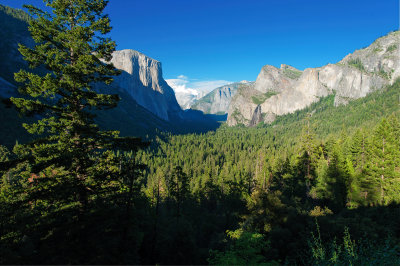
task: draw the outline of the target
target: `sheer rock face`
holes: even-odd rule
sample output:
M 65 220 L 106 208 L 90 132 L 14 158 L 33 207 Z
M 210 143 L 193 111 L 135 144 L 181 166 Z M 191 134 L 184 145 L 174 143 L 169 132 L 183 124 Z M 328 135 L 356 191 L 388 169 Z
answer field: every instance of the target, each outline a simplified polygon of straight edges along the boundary
M 277 115 L 281 115 L 293 112 L 297 110 L 302 109 L 306 107 L 310 104 L 315 101 L 320 97 L 327 96 L 329 91 L 318 81 L 318 70 L 314 69 L 306 69 L 301 76 L 293 86 L 286 88 L 278 94 L 273 96 L 269 98 L 261 105 L 263 113 L 271 113 Z
M 391 85 L 400 75 L 400 55 L 399 51 L 400 43 L 400 31 L 396 31 L 375 40 L 371 45 L 366 48 L 358 50 L 342 59 L 338 64 L 343 65 L 350 64 L 356 60 L 360 60 L 365 72 L 370 73 L 377 73 L 389 79 Z
M 271 123 L 277 115 L 282 115 L 302 109 L 317 101 L 322 97 L 335 93 L 335 105 L 346 104 L 351 100 L 366 96 L 370 92 L 380 89 L 386 85 L 391 84 L 400 76 L 400 32 L 396 31 L 380 38 L 368 47 L 354 52 L 336 64 L 329 64 L 323 67 L 306 69 L 302 72 L 288 65 L 281 65 L 281 69 L 271 66 L 263 66 L 254 87 L 239 91 L 232 100 L 228 114 L 228 125 L 233 126 L 239 124 L 250 126 L 254 123 L 254 116 L 259 117 L 261 111 L 260 122 Z
M 228 112 L 228 116 L 227 125 L 232 126 L 239 124 L 250 125 L 254 113 L 258 105 L 258 104 L 254 102 L 252 98 L 263 94 L 254 88 L 254 86 L 244 86 L 246 87 L 239 88 L 237 92 L 234 96 L 229 106 Z
M 261 71 L 259 74 L 255 83 L 255 89 L 261 92 L 265 93 L 271 91 L 280 92 L 293 86 L 294 80 L 288 77 L 283 72 L 288 69 L 286 65 L 282 65 L 281 70 L 273 66 L 267 65 L 261 69 Z M 298 69 L 297 71 L 301 72 Z M 290 67 L 293 69 L 295 68 Z
M 219 87 L 215 89 L 194 103 L 191 107 L 191 109 L 199 110 L 207 114 L 217 114 L 224 113 L 224 114 L 228 113 L 229 106 L 233 97 L 236 93 L 239 88 L 245 86 L 253 86 L 254 82 L 243 81 L 234 83 Z
M 117 69 L 122 70 L 122 74 L 114 78 L 113 86 L 116 86 L 128 93 L 137 103 L 159 117 L 169 122 L 174 115 L 181 113 L 181 109 L 177 102 L 173 89 L 165 81 L 162 76 L 162 72 L 161 63 L 139 52 L 132 50 L 122 50 L 113 52 L 113 57 L 111 61 Z
M 320 69 L 319 74 L 319 79 L 320 83 L 331 90 L 336 92 L 335 101 L 335 105 L 346 104 L 350 100 L 359 98 L 364 97 L 369 93 L 376 89 L 379 89 L 390 82 L 376 74 L 363 72 L 353 67 L 346 65 L 332 65 L 330 64 Z

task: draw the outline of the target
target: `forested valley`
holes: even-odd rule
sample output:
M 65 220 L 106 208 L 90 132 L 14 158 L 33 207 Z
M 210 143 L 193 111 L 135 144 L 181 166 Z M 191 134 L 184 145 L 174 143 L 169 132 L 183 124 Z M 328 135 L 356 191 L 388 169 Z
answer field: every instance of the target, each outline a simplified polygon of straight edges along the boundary
M 51 74 L 36 74 L 23 70 L 16 74 L 16 80 L 23 85 L 19 91 L 27 96 L 10 98 L 18 110 L 32 118 L 24 126 L 35 138 L 31 141 L 0 148 L 0 264 L 188 264 L 245 265 L 400 265 L 400 81 L 346 105 L 334 107 L 334 95 L 325 97 L 303 110 L 279 117 L 271 124 L 261 124 L 251 128 L 242 126 L 230 127 L 223 124 L 215 131 L 202 134 L 183 134 L 162 133 L 146 138 L 120 137 L 116 131 L 104 131 L 95 124 L 93 110 L 107 110 L 118 105 L 119 97 L 94 91 L 90 85 L 96 82 L 109 84 L 118 71 L 100 60 L 109 59 L 116 44 L 107 38 L 94 39 L 94 32 L 101 36 L 111 30 L 108 17 L 101 14 L 108 1 L 98 0 L 66 8 L 62 1 L 47 1 L 58 13 L 51 19 L 33 7 L 28 8 L 32 14 L 40 19 L 30 21 L 30 31 L 38 45 L 33 48 L 21 46 L 19 51 L 32 66 L 45 65 Z M 74 11 L 78 21 L 70 21 Z

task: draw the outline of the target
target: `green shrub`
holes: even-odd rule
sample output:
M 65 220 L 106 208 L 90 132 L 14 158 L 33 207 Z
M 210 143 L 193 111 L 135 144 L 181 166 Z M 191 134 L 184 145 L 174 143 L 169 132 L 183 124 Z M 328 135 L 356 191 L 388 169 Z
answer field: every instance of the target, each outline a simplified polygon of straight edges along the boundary
M 397 44 L 393 44 L 389 46 L 386 50 L 386 52 L 391 52 L 396 50 L 397 48 Z
M 263 250 L 267 248 L 268 244 L 264 239 L 262 235 L 258 233 L 247 232 L 241 229 L 233 231 L 227 231 L 227 235 L 229 238 L 230 243 L 226 251 L 210 250 L 210 257 L 207 261 L 212 265 L 279 265 L 274 262 L 267 262 L 265 257 L 262 254 Z
M 392 241 L 390 237 L 380 243 L 374 243 L 367 239 L 356 241 L 352 239 L 348 228 L 345 227 L 342 241 L 337 241 L 335 237 L 332 241 L 323 241 L 321 238 L 319 227 L 317 222 L 317 230 L 316 234 L 312 233 L 311 241 L 309 243 L 310 251 L 311 255 L 308 259 L 309 265 L 399 265 L 400 261 L 399 253 L 399 247 Z
M 360 70 L 361 71 L 365 71 L 365 69 L 362 63 L 361 59 L 357 58 L 356 59 L 352 59 L 348 61 L 348 65 L 356 68 Z

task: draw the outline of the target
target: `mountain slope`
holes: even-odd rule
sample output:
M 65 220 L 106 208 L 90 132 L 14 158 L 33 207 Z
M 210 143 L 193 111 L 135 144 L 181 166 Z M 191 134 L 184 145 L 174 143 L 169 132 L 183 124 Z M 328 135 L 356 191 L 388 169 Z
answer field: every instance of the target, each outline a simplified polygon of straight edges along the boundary
M 241 81 L 241 82 L 234 83 L 219 87 L 215 89 L 206 95 L 195 102 L 190 108 L 193 109 L 202 111 L 207 114 L 226 114 L 232 99 L 236 93 L 238 89 L 244 86 L 248 86 L 250 87 L 254 85 L 254 82 Z
M 33 41 L 30 36 L 27 26 L 28 27 L 29 16 L 23 11 L 18 9 L 14 9 L 0 4 L 0 37 L 1 35 L 0 44 L 0 76 L 5 80 L 11 83 L 14 83 L 14 73 L 18 71 L 21 68 L 27 68 L 27 64 L 22 58 L 18 50 L 18 42 L 28 46 L 33 45 Z
M 248 90 L 241 90 L 233 99 L 228 114 L 228 125 L 233 126 L 239 124 L 251 126 L 260 122 L 271 123 L 277 115 L 282 115 L 302 109 L 319 100 L 320 97 L 335 94 L 335 105 L 345 104 L 349 101 L 362 97 L 389 84 L 393 83 L 396 78 L 400 76 L 399 47 L 399 32 L 393 32 L 377 40 L 367 48 L 359 50 L 347 56 L 341 61 L 336 64 L 331 64 L 318 68 L 309 68 L 302 72 L 282 64 L 281 69 L 270 66 L 263 67 L 257 79 L 254 89 Z M 260 101 L 253 97 L 264 96 Z

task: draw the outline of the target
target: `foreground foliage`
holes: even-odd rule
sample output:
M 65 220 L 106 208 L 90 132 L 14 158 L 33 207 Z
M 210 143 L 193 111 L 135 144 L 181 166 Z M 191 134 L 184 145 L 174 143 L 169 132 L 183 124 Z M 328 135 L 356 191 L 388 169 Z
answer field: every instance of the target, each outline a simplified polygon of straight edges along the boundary
M 29 30 L 36 45 L 31 48 L 20 44 L 19 50 L 32 69 L 43 65 L 48 71 L 43 75 L 22 70 L 15 74 L 16 81 L 23 84 L 18 91 L 27 97 L 10 99 L 24 115 L 40 117 L 38 121 L 23 125 L 29 133 L 39 135 L 36 139 L 28 144 L 16 145 L 11 154 L 5 153 L 1 166 L 4 176 L 1 188 L 2 219 L 1 234 L 2 247 L 0 263 L 95 263 L 117 258 L 134 262 L 131 257 L 121 256 L 120 250 L 127 250 L 134 246 L 131 210 L 134 200 L 142 196 L 133 192 L 138 191 L 137 172 L 142 165 L 135 163 L 133 154 L 117 153 L 113 150 L 120 147 L 134 152 L 142 145 L 139 139 L 131 138 L 119 138 L 117 131 L 101 131 L 94 121 L 93 111 L 115 107 L 119 99 L 118 95 L 102 94 L 94 90 L 94 84 L 99 83 L 111 84 L 113 76 L 119 73 L 111 64 L 107 64 L 115 48 L 115 43 L 103 36 L 111 30 L 109 18 L 101 13 L 108 2 L 103 0 L 79 1 L 47 0 L 46 4 L 53 10 L 52 14 L 27 5 L 31 16 L 36 19 L 29 20 Z M 97 238 L 98 233 L 111 240 L 98 243 Z M 92 257 L 87 255 L 92 245 L 98 246 Z M 109 245 L 118 240 L 118 253 L 115 246 Z M 105 217 L 114 217 L 114 221 Z
M 92 198 L 83 223 L 72 220 L 64 228 L 54 226 L 75 218 L 71 214 L 68 203 L 60 203 L 55 216 L 34 214 L 36 210 L 46 214 L 53 205 L 40 209 L 32 208 L 32 202 L 18 212 L 13 209 L 13 199 L 18 198 L 8 193 L 27 179 L 10 177 L 14 170 L 4 172 L 2 187 L 4 203 L 2 209 L 3 242 L 7 247 L 4 262 L 28 260 L 43 263 L 69 262 L 76 263 L 207 264 L 306 264 L 325 265 L 338 264 L 399 263 L 398 226 L 400 222 L 398 153 L 400 149 L 398 104 L 399 82 L 380 93 L 376 93 L 341 107 L 331 107 L 331 98 L 326 99 L 301 112 L 283 117 L 272 125 L 253 128 L 221 128 L 215 132 L 200 135 L 162 136 L 148 149 L 126 157 L 109 152 L 109 162 L 117 160 L 121 166 L 115 176 L 123 185 L 119 191 Z M 368 119 L 359 119 L 370 111 L 371 104 L 381 101 L 387 103 L 382 110 Z M 335 125 L 337 115 L 352 110 L 340 126 Z M 8 161 L 13 155 L 3 148 L 2 160 Z M 40 218 L 26 227 L 22 225 L 36 216 Z M 147 164 L 141 179 L 139 164 Z M 50 243 L 62 249 L 63 253 L 50 248 Z M 20 168 L 32 174 L 28 164 Z M 72 261 L 64 259 L 72 256 L 78 259 Z M 303 130 L 296 130 L 299 124 L 303 124 Z M 83 236 L 86 242 L 75 242 Z M 315 232 L 316 219 L 320 230 Z M 317 109 L 311 117 L 306 114 Z

